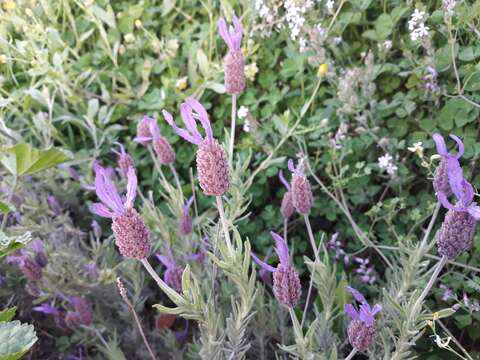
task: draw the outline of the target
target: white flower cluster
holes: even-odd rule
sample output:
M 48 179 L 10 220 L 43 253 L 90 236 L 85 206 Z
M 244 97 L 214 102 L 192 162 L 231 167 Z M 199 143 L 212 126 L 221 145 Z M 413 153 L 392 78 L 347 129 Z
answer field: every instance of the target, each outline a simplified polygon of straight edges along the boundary
M 310 0 L 301 1 L 291 0 L 286 0 L 284 3 L 284 7 L 286 12 L 285 19 L 287 23 L 288 27 L 290 31 L 290 35 L 291 39 L 295 41 L 298 40 L 300 47 L 300 51 L 304 52 L 307 48 L 307 43 L 305 38 L 300 37 L 305 21 L 305 15 L 314 5 L 314 1 Z
M 255 3 L 255 8 L 258 12 L 258 15 L 262 18 L 264 19 L 269 23 L 274 21 L 271 9 L 267 6 L 263 0 L 256 0 Z
M 415 9 L 414 13 L 412 14 L 410 19 L 408 22 L 408 28 L 410 31 L 410 36 L 412 41 L 417 41 L 426 37 L 428 37 L 429 33 L 429 28 L 425 25 L 426 15 L 425 11 L 420 11 L 419 9 Z
M 380 169 L 385 170 L 389 175 L 393 175 L 398 171 L 398 167 L 393 163 L 393 159 L 391 155 L 387 153 L 383 156 L 379 158 L 378 159 L 378 164 L 380 168 Z

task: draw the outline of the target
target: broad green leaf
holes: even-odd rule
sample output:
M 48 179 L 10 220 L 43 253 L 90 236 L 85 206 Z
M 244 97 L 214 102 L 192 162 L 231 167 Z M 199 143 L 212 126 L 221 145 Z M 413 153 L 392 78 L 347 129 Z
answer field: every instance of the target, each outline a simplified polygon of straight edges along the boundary
M 3 150 L 0 156 L 0 161 L 11 174 L 18 176 L 25 176 L 34 174 L 73 159 L 62 150 L 54 147 L 43 150 L 32 148 L 29 144 L 23 143 L 19 143 L 12 147 Z
M 21 248 L 31 241 L 32 237 L 30 231 L 19 237 L 7 237 L 4 233 L 0 231 L 0 258 L 4 257 L 13 252 Z
M 0 312 L 0 322 L 6 322 L 12 320 L 16 313 L 17 308 L 15 307 L 11 307 L 13 308 L 7 308 L 1 311 Z
M 0 213 L 5 214 L 7 214 L 12 211 L 12 209 L 11 205 L 5 202 L 0 201 Z
M 388 38 L 391 34 L 393 30 L 394 26 L 393 20 L 389 14 L 381 14 L 376 21 L 375 26 L 375 30 L 380 40 L 384 40 Z
M 33 345 L 38 339 L 32 325 L 26 324 L 22 324 L 18 321 L 11 322 L 4 322 L 0 323 L 0 360 L 15 360 L 21 358 Z

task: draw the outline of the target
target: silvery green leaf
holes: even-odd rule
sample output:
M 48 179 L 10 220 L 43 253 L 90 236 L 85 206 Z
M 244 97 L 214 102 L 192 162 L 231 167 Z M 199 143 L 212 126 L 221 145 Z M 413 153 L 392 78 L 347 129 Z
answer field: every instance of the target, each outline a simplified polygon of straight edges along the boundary
M 16 360 L 23 356 L 33 345 L 38 340 L 33 326 L 28 324 L 23 324 L 18 321 L 13 321 L 11 322 L 0 322 L 0 360 Z
M 0 258 L 4 257 L 13 252 L 25 246 L 29 242 L 31 241 L 32 237 L 30 232 L 28 232 L 23 235 L 19 237 L 7 237 L 6 234 L 0 231 Z

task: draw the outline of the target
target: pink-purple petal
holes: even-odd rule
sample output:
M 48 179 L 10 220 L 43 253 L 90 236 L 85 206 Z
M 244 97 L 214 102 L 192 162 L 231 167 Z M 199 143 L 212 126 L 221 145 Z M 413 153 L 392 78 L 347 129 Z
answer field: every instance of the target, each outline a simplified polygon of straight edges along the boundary
M 450 138 L 452 138 L 457 144 L 458 148 L 457 153 L 455 156 L 456 159 L 459 159 L 462 155 L 463 157 L 464 151 L 464 145 L 461 139 L 455 135 L 451 134 L 450 133 Z
M 279 235 L 272 231 L 271 235 L 275 242 L 275 249 L 279 257 L 281 265 L 285 267 L 289 267 L 289 258 L 288 247 L 285 240 Z
M 432 136 L 436 145 L 437 151 L 438 154 L 442 156 L 446 156 L 448 153 L 447 149 L 446 144 L 443 137 L 440 134 L 436 133 Z
M 350 292 L 355 299 L 356 300 L 362 304 L 368 304 L 364 296 L 357 290 L 352 287 L 348 286 L 347 285 L 346 289 L 349 293 Z
M 352 304 L 345 304 L 344 309 L 345 313 L 352 319 L 350 320 L 357 320 L 359 316 L 358 312 L 356 310 Z
M 206 137 L 210 143 L 213 139 L 213 134 L 208 114 L 203 106 L 199 101 L 192 97 L 191 97 L 186 100 L 186 104 L 188 104 L 198 115 L 198 117 L 206 133 Z
M 109 218 L 111 218 L 116 215 L 102 203 L 93 203 L 90 207 L 90 211 L 95 214 L 102 217 Z
M 251 253 L 251 255 L 254 261 L 263 269 L 270 272 L 276 272 L 277 270 L 277 269 L 271 266 L 258 258 L 255 254 Z
M 286 180 L 283 174 L 283 170 L 280 169 L 278 175 L 280 180 L 287 190 L 288 191 L 290 191 L 290 185 Z

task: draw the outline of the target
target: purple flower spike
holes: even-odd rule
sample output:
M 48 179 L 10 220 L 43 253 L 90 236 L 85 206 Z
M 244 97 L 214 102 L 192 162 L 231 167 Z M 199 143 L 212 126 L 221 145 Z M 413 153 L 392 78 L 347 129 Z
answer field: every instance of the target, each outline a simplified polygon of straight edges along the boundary
M 234 13 L 232 19 L 234 27 L 233 32 L 230 32 L 227 26 L 225 19 L 221 17 L 218 22 L 218 31 L 220 35 L 228 47 L 232 51 L 240 50 L 243 33 L 243 29 L 241 25 L 240 21 Z
M 144 116 L 142 120 L 138 123 L 137 128 L 137 135 L 134 141 L 141 144 L 145 146 L 149 144 L 153 139 L 153 137 L 151 131 L 151 125 L 152 123 L 156 124 L 156 120 L 147 116 Z
M 180 107 L 181 116 L 187 129 L 180 129 L 176 124 L 171 114 L 163 110 L 163 115 L 165 119 L 178 135 L 191 143 L 198 145 L 196 157 L 197 169 L 201 188 L 206 195 L 221 196 L 229 190 L 230 186 L 229 168 L 227 158 L 224 150 L 217 140 L 213 138 L 213 134 L 209 118 L 207 113 L 203 106 L 195 99 L 189 97 Z M 203 138 L 197 128 L 197 119 L 205 130 L 205 137 Z
M 117 161 L 118 167 L 123 178 L 127 178 L 128 170 L 132 167 L 134 167 L 134 163 L 132 157 L 126 152 L 124 147 L 122 144 L 118 143 L 117 144 L 119 147 L 119 151 L 115 150 L 112 151 L 117 155 Z
M 273 272 L 273 292 L 279 303 L 292 308 L 298 301 L 301 295 L 301 287 L 298 273 L 290 264 L 289 260 L 288 247 L 285 240 L 281 236 L 271 231 L 271 235 L 275 242 L 275 250 L 281 263 L 275 268 L 267 264 L 252 253 L 252 257 L 256 263 L 260 266 L 263 271 L 269 272 Z
M 373 341 L 376 333 L 375 315 L 380 312 L 382 308 L 378 303 L 372 309 L 363 295 L 357 290 L 351 287 L 347 287 L 346 290 L 352 294 L 356 301 L 360 303 L 359 310 L 351 304 L 345 304 L 345 312 L 351 319 L 348 329 L 348 335 L 351 345 L 359 351 L 364 351 L 369 348 Z
M 310 213 L 311 208 L 313 205 L 313 195 L 311 189 L 310 183 L 305 175 L 305 170 L 304 159 L 301 159 L 295 168 L 292 158 L 288 162 L 288 169 L 293 173 L 291 184 L 292 201 L 294 206 L 298 213 L 306 215 Z
M 183 212 L 181 217 L 179 221 L 179 231 L 181 235 L 185 236 L 191 233 L 193 228 L 192 223 L 192 219 L 189 214 L 189 210 L 192 204 L 193 204 L 194 198 L 195 197 L 191 196 L 183 208 Z
M 127 191 L 124 202 L 123 202 L 110 176 L 102 166 L 96 165 L 95 189 L 97 194 L 102 203 L 94 203 L 91 207 L 91 211 L 96 214 L 103 217 L 112 218 L 112 229 L 115 236 L 116 243 L 122 255 L 139 260 L 146 258 L 150 252 L 149 232 L 143 220 L 133 207 L 137 189 L 137 177 L 133 167 L 129 168 L 127 174 Z

